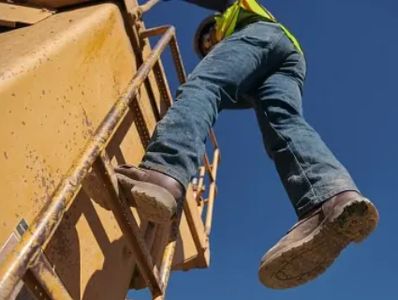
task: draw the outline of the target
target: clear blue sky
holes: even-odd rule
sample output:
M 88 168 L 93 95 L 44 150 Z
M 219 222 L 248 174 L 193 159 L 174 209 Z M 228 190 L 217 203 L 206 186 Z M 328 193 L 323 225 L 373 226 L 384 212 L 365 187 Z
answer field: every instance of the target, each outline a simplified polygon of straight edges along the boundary
M 262 287 L 257 278 L 257 270 L 260 258 L 289 228 L 296 221 L 296 217 L 271 162 L 265 154 L 253 111 L 223 112 L 216 126 L 216 130 L 222 151 L 222 163 L 219 175 L 219 193 L 216 203 L 211 245 L 212 260 L 210 269 L 180 273 L 173 273 L 167 293 L 170 300 L 222 299 L 237 300 L 248 299 L 287 300 L 299 299 L 314 300 L 349 300 L 398 299 L 398 254 L 398 235 L 396 231 L 398 222 L 398 143 L 397 139 L 398 91 L 397 57 L 398 49 L 398 0 L 267 0 L 262 2 L 286 25 L 296 34 L 305 49 L 308 66 L 304 97 L 304 112 L 307 120 L 316 128 L 328 145 L 349 170 L 362 192 L 376 203 L 381 216 L 379 226 L 375 233 L 361 245 L 350 246 L 330 269 L 320 278 L 301 287 L 285 291 L 276 291 Z M 192 36 L 197 25 L 209 11 L 178 1 L 159 4 L 155 9 L 145 16 L 147 26 L 174 24 L 177 29 L 177 35 L 187 71 L 192 70 L 198 61 L 192 50 Z M 133 299 L 150 299 L 143 293 L 129 293 Z M 172 75 L 170 81 L 174 91 L 176 86 L 176 80 Z M 166 68 L 170 67 L 166 56 Z

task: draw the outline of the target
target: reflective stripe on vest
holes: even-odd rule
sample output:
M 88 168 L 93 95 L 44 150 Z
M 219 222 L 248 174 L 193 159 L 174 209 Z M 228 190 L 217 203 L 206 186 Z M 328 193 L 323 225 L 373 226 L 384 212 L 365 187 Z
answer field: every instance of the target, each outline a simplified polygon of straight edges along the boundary
M 263 7 L 255 0 L 238 0 L 233 4 L 221 15 L 215 17 L 216 21 L 216 31 L 217 39 L 221 40 L 231 35 L 234 31 L 237 25 L 239 14 L 241 9 L 251 12 L 258 15 L 262 17 L 268 21 L 273 23 L 277 23 L 276 19 L 267 9 Z M 303 52 L 300 44 L 291 32 L 284 26 L 280 24 L 281 28 L 285 33 L 288 38 L 292 41 L 295 46 L 301 53 Z

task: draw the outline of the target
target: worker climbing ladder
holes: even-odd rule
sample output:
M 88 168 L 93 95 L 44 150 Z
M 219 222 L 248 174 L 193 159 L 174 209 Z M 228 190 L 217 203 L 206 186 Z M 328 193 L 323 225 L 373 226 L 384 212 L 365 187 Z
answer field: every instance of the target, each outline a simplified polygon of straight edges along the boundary
M 186 77 L 173 26 L 146 29 L 142 20 L 143 14 L 159 1 L 153 0 L 139 7 L 135 1 L 127 0 L 117 4 L 99 4 L 76 0 L 66 1 L 69 6 L 63 7 L 63 1 L 27 1 L 28 5 L 0 4 L 0 22 L 8 27 L 0 36 L 0 67 L 4 75 L 0 80 L 0 95 L 4 116 L 0 136 L 4 142 L 1 196 L 2 225 L 0 240 L 0 299 L 19 299 L 24 292 L 37 299 L 124 299 L 129 288 L 149 288 L 153 299 L 164 299 L 170 273 L 174 269 L 186 270 L 209 266 L 209 245 L 220 153 L 214 131 L 208 134 L 214 151 L 205 157 L 196 177 L 189 186 L 183 207 L 178 208 L 177 216 L 170 225 L 156 225 L 140 217 L 140 212 L 134 207 L 129 207 L 126 196 L 120 188 L 113 169 L 117 164 L 128 161 L 138 164 L 155 126 L 173 102 L 161 59 L 165 48 L 170 47 L 179 82 L 184 84 Z M 150 47 L 150 38 L 159 37 L 154 47 Z

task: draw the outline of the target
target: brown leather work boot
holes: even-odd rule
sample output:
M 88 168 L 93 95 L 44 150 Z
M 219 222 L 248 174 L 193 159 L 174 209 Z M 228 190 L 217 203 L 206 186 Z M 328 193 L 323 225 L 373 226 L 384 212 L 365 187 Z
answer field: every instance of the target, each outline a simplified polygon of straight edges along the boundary
M 171 177 L 162 173 L 156 171 L 138 168 L 131 165 L 121 165 L 115 168 L 118 180 L 122 187 L 130 192 L 133 197 L 139 211 L 144 217 L 153 222 L 158 223 L 165 223 L 170 221 L 175 215 L 177 208 L 177 203 L 181 202 L 185 196 L 184 187 L 177 181 Z
M 280 289 L 295 287 L 313 279 L 325 271 L 333 262 L 344 248 L 351 242 L 357 243 L 365 239 L 376 227 L 378 220 L 378 212 L 373 204 L 358 193 L 350 191 L 339 194 L 325 202 L 322 206 L 310 213 L 297 223 L 293 227 L 279 242 L 264 255 L 259 270 L 259 279 L 266 286 L 271 288 Z

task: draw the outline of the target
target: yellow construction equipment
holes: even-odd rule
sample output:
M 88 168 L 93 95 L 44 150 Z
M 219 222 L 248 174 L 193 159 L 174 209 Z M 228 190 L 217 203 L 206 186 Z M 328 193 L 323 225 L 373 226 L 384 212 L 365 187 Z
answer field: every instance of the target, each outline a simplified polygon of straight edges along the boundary
M 157 225 L 143 219 L 135 207 L 129 207 L 115 177 L 113 167 L 124 162 L 139 164 L 155 126 L 172 103 L 172 97 L 160 56 L 166 48 L 170 47 L 179 81 L 183 83 L 186 77 L 173 27 L 144 28 L 143 14 L 159 1 L 153 0 L 139 6 L 136 0 L 115 1 L 106 3 L 83 0 L 27 0 L 0 3 L 0 227 L 0 299 L 125 299 L 129 289 L 149 288 L 153 299 L 164 299 L 170 271 L 209 267 L 209 243 L 220 153 L 214 132 L 208 133 L 214 150 L 203 158 L 204 163 L 188 189 L 184 206 L 179 208 L 178 217 L 170 225 Z M 159 37 L 155 45 L 151 45 L 151 37 Z

